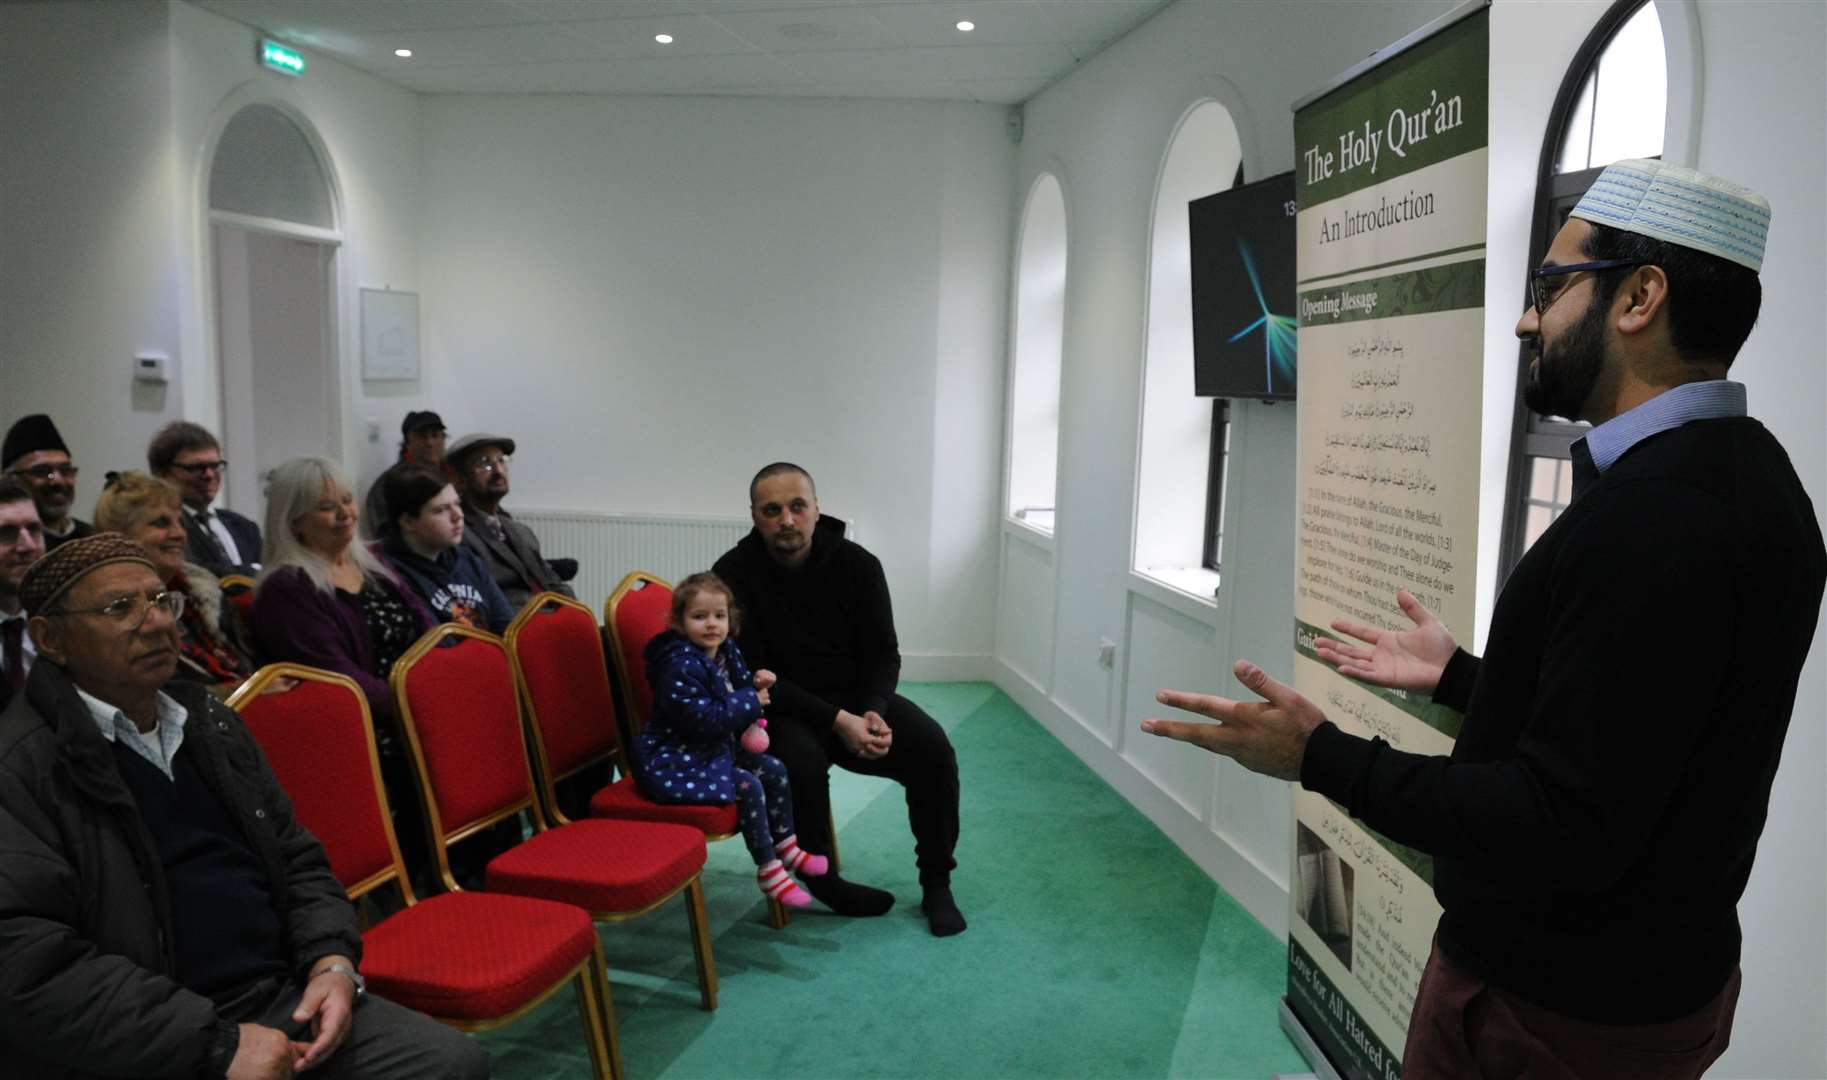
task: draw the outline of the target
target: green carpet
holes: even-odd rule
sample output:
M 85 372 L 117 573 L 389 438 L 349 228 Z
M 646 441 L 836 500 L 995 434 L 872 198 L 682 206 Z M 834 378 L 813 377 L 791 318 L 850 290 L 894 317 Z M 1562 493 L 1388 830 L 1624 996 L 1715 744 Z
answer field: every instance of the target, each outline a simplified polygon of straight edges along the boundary
M 716 1013 L 699 1011 L 684 908 L 674 903 L 636 922 L 602 930 L 625 1061 L 630 1078 L 1017 1077 L 1265 1077 L 1307 1069 L 1277 1025 L 1277 1001 L 1285 982 L 1285 949 L 1139 814 L 1001 692 L 986 684 L 909 684 L 902 688 L 947 728 L 957 749 L 963 792 L 963 825 L 953 889 L 971 927 L 957 938 L 933 939 L 923 923 L 904 803 L 895 784 L 833 770 L 832 791 L 846 876 L 894 891 L 900 903 L 884 918 L 846 920 L 813 907 L 780 932 L 768 929 L 750 858 L 739 839 L 711 845 L 704 881 L 722 990 Z M 590 1075 L 574 996 L 565 992 L 513 1026 L 482 1036 L 501 1080 L 542 1080 Z

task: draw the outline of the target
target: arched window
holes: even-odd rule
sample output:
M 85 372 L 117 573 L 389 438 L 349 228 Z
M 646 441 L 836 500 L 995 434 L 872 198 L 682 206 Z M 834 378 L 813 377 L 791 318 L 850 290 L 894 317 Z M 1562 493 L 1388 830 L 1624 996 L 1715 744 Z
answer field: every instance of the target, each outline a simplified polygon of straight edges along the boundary
M 1008 511 L 1009 515 L 1047 533 L 1053 531 L 1058 449 L 1060 384 L 1067 267 L 1067 228 L 1062 188 L 1054 176 L 1044 173 L 1033 185 L 1023 217 L 1018 251 L 1011 393 Z
M 1564 79 L 1551 112 L 1539 166 L 1536 207 L 1527 267 L 1537 266 L 1582 195 L 1611 161 L 1661 157 L 1667 112 L 1667 72 L 1663 33 L 1653 0 L 1619 0 L 1605 14 L 1583 44 Z M 1521 401 L 1532 352 L 1525 344 L 1519 361 L 1517 411 L 1504 530 L 1502 572 L 1506 574 L 1571 501 L 1570 445 L 1588 429 L 1586 424 L 1532 414 Z
M 329 180 L 315 150 L 300 127 L 279 109 L 265 105 L 248 105 L 236 113 L 225 127 L 216 149 L 210 170 L 209 205 L 212 210 L 327 229 L 337 227 Z
M 1208 100 L 1193 107 L 1183 118 L 1167 150 L 1160 174 L 1152 220 L 1133 567 L 1137 572 L 1177 590 L 1209 599 L 1215 591 L 1221 546 L 1222 500 L 1229 423 L 1223 399 L 1209 400 L 1194 396 L 1194 380 L 1188 202 L 1242 183 L 1241 144 L 1234 121 L 1225 106 Z

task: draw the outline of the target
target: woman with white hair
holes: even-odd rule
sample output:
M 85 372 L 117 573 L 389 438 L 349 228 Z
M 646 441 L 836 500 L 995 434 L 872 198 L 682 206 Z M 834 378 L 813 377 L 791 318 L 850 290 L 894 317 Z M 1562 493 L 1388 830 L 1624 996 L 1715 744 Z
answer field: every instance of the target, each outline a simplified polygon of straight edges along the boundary
M 264 534 L 263 569 L 250 618 L 257 649 L 267 660 L 295 662 L 348 675 L 364 690 L 383 741 L 390 741 L 394 711 L 387 677 L 394 663 L 434 622 L 422 603 L 358 538 L 359 506 L 347 477 L 335 462 L 322 458 L 300 458 L 282 464 L 270 473 Z

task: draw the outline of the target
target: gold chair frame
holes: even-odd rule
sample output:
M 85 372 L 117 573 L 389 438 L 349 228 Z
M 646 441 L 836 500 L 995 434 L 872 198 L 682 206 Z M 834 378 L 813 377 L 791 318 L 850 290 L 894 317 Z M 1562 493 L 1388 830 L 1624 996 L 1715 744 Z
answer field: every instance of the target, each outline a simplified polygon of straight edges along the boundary
M 513 697 L 523 765 L 527 768 L 527 795 L 504 808 L 446 831 L 430 787 L 428 769 L 406 688 L 406 678 L 413 667 L 447 638 L 468 638 L 482 641 L 502 650 L 514 675 L 512 654 L 500 636 L 450 622 L 433 627 L 399 658 L 391 671 L 390 682 L 401 723 L 413 757 L 429 838 L 440 880 L 450 892 L 462 892 L 449 866 L 448 847 L 524 810 L 531 814 L 536 834 L 550 828 L 536 794 L 540 789 L 525 742 L 526 722 L 521 710 L 522 697 L 517 679 Z M 589 911 L 593 921 L 605 925 L 631 921 L 663 906 L 677 895 L 684 894 L 700 991 L 701 1007 L 708 1012 L 717 1008 L 718 982 L 704 902 L 700 871 L 641 909 L 628 911 Z
M 593 943 L 592 955 L 513 1012 L 483 1021 L 434 1016 L 435 1021 L 468 1033 L 481 1033 L 507 1026 L 536 1010 L 567 984 L 573 983 L 586 1031 L 586 1043 L 595 1080 L 626 1080 L 611 998 L 603 948 L 600 938 Z M 397 881 L 406 909 L 418 902 L 403 860 L 391 818 L 391 807 L 381 776 L 377 742 L 368 701 L 356 683 L 347 676 L 297 664 L 279 663 L 266 665 L 249 677 L 226 701 L 239 715 L 250 701 L 269 692 L 269 686 L 281 678 L 334 685 L 348 690 L 359 705 L 367 748 L 372 783 L 392 864 L 345 889 L 352 904 L 380 887 Z

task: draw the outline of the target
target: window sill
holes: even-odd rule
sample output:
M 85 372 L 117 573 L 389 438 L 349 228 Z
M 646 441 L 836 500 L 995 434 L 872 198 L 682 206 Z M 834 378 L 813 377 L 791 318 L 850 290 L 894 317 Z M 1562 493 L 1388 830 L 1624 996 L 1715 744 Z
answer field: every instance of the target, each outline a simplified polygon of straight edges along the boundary
M 1217 624 L 1217 604 L 1215 595 L 1220 583 L 1220 574 L 1202 567 L 1154 567 L 1146 569 L 1131 569 L 1129 576 L 1129 591 L 1162 604 L 1215 629 Z
M 1055 539 L 1052 530 L 1039 527 L 1027 521 L 1004 515 L 1003 523 L 1004 531 L 1015 534 L 1023 540 L 1050 553 L 1054 551 Z

